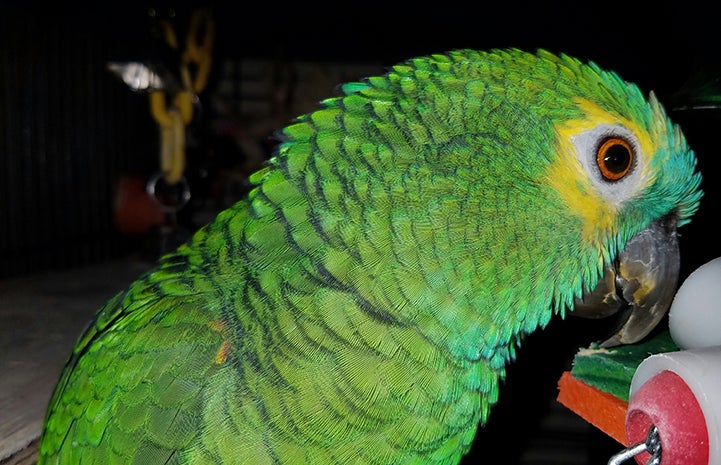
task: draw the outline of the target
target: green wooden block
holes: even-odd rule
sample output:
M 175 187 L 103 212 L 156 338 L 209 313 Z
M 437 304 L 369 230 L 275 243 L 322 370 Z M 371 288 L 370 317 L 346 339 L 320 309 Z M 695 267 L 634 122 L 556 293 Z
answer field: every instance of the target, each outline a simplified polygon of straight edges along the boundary
M 615 347 L 608 349 L 599 347 L 597 343 L 592 344 L 587 348 L 580 349 L 574 358 L 571 375 L 576 379 L 627 402 L 629 398 L 629 391 L 632 378 L 638 366 L 644 359 L 653 354 L 680 350 L 673 341 L 667 329 L 657 335 L 640 343 Z

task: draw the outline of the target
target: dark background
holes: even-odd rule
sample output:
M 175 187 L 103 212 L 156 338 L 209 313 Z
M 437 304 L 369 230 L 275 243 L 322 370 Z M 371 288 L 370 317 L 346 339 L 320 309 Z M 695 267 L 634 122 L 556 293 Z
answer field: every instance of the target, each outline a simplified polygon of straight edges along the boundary
M 591 60 L 638 84 L 645 93 L 653 89 L 670 110 L 673 96 L 699 67 L 720 67 L 718 23 L 721 5 L 696 2 L 664 2 L 641 8 L 626 2 L 519 2 L 477 3 L 444 2 L 434 5 L 364 4 L 316 6 L 303 2 L 295 4 L 221 2 L 199 3 L 129 1 L 90 6 L 5 2 L 0 7 L 0 167 L 0 277 L 81 264 L 117 256 L 137 246 L 137 240 L 119 235 L 113 225 L 113 199 L 119 177 L 127 173 L 149 173 L 157 159 L 158 129 L 149 114 L 147 98 L 133 94 L 104 68 L 108 61 L 138 60 L 162 55 L 160 44 L 151 33 L 156 23 L 147 11 L 155 9 L 157 18 L 167 17 L 172 10 L 180 39 L 192 10 L 207 6 L 214 14 L 216 33 L 210 82 L 200 97 L 204 110 L 192 128 L 199 142 L 230 158 L 244 155 L 213 130 L 214 111 L 210 101 L 231 78 L 223 71 L 227 64 L 261 59 L 274 63 L 366 63 L 379 73 L 386 67 L 410 57 L 465 47 L 484 49 L 497 47 L 542 48 Z M 685 251 L 684 270 L 694 269 L 703 259 L 716 256 L 719 246 L 705 239 L 712 228 L 706 219 L 713 207 L 715 159 L 714 141 L 717 111 L 670 112 L 683 127 L 707 177 L 703 212 L 682 234 L 693 237 Z M 330 81 L 317 89 L 318 99 L 334 94 Z M 280 127 L 288 119 L 276 119 L 274 127 Z M 262 133 L 257 144 L 270 143 Z
M 74 267 L 139 253 L 148 259 L 182 235 L 167 237 L 155 230 L 133 238 L 118 231 L 114 210 L 119 178 L 131 175 L 148 176 L 157 160 L 157 129 L 148 112 L 148 99 L 132 93 L 105 70 L 105 62 L 137 59 L 157 54 L 158 44 L 152 40 L 153 19 L 147 14 L 151 7 L 162 17 L 173 11 L 180 30 L 194 8 L 209 7 L 214 15 L 216 32 L 211 79 L 201 100 L 206 99 L 205 112 L 194 128 L 198 152 L 212 146 L 214 161 L 200 156 L 191 160 L 191 169 L 205 174 L 194 178 L 200 199 L 211 200 L 213 176 L 238 167 L 244 156 L 242 150 L 214 131 L 212 107 L 206 97 L 218 92 L 224 63 L 256 59 L 280 63 L 368 63 L 378 66 L 377 72 L 409 57 L 466 47 L 482 49 L 511 46 L 527 49 L 543 48 L 592 60 L 640 86 L 645 93 L 653 89 L 682 128 L 698 156 L 706 193 L 698 216 L 681 231 L 682 276 L 721 254 L 714 226 L 719 182 L 717 143 L 719 117 L 715 110 L 673 111 L 673 97 L 699 68 L 717 67 L 721 62 L 718 26 L 721 8 L 716 2 L 672 2 L 637 4 L 630 2 L 443 2 L 429 4 L 337 3 L 318 6 L 307 3 L 248 2 L 170 3 L 110 2 L 94 6 L 4 2 L 0 7 L 0 277 L 13 277 Z M 576 348 L 603 337 L 610 324 L 569 319 L 552 323 L 547 330 L 527 338 L 519 352 L 518 362 L 511 368 L 500 402 L 467 462 L 501 456 L 504 463 L 518 463 L 523 452 L 537 436 L 556 391 L 556 382 Z M 620 446 L 592 429 L 545 439 L 562 447 L 581 442 L 588 463 L 604 463 Z M 180 215 L 178 219 L 188 232 L 199 224 Z M 223 202 L 207 202 L 190 206 L 211 211 Z M 244 193 L 241 181 L 233 196 Z M 271 143 L 261 136 L 257 144 Z M 334 92 L 330 85 L 324 97 Z

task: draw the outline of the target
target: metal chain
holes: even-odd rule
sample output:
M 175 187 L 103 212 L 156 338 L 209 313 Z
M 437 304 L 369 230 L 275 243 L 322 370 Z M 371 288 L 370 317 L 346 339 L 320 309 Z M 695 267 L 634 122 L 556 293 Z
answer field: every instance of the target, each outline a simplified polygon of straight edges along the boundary
M 209 11 L 202 9 L 193 12 L 189 31 L 186 38 L 186 48 L 181 55 L 180 70 L 184 89 L 171 96 L 167 96 L 164 90 L 155 90 L 150 92 L 150 102 L 151 114 L 161 128 L 161 139 L 160 161 L 162 174 L 166 182 L 171 185 L 180 182 L 185 168 L 185 127 L 191 122 L 193 114 L 193 102 L 197 100 L 197 96 L 207 85 L 211 62 L 211 55 L 214 39 L 215 27 Z M 173 25 L 167 21 L 162 21 L 161 26 L 166 41 L 171 48 L 178 49 L 178 41 Z M 191 71 L 191 65 L 194 65 L 195 75 Z M 168 99 L 173 100 L 169 104 Z

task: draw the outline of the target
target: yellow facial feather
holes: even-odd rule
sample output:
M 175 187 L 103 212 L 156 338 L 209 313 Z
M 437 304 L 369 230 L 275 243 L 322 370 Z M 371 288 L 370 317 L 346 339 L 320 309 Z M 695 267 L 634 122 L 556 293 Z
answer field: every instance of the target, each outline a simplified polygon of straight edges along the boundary
M 576 100 L 578 107 L 584 111 L 586 117 L 566 121 L 556 127 L 557 139 L 557 158 L 549 167 L 547 174 L 548 182 L 558 193 L 568 207 L 570 213 L 582 219 L 583 225 L 583 241 L 596 244 L 597 238 L 594 232 L 600 228 L 607 231 L 614 229 L 618 205 L 606 198 L 594 185 L 580 161 L 576 146 L 573 141 L 576 136 L 602 125 L 621 126 L 632 132 L 637 139 L 640 151 L 636 158 L 637 168 L 641 170 L 640 180 L 648 179 L 646 171 L 649 165 L 648 160 L 644 161 L 644 157 L 650 157 L 657 151 L 653 136 L 636 122 L 606 111 L 591 101 L 580 98 Z M 636 189 L 642 189 L 639 184 Z

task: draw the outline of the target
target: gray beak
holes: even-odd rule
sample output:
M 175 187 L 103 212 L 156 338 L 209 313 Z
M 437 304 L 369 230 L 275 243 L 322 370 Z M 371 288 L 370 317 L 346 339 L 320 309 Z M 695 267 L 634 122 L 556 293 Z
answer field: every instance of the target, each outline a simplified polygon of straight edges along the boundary
M 667 313 L 676 291 L 680 265 L 680 257 L 676 229 L 676 218 L 670 215 L 656 221 L 632 238 L 614 262 L 606 267 L 605 273 L 594 290 L 586 293 L 582 298 L 576 300 L 573 311 L 569 314 L 587 318 L 603 318 L 617 313 L 620 317 L 620 322 L 613 334 L 599 345 L 606 348 L 638 342 L 649 334 Z

